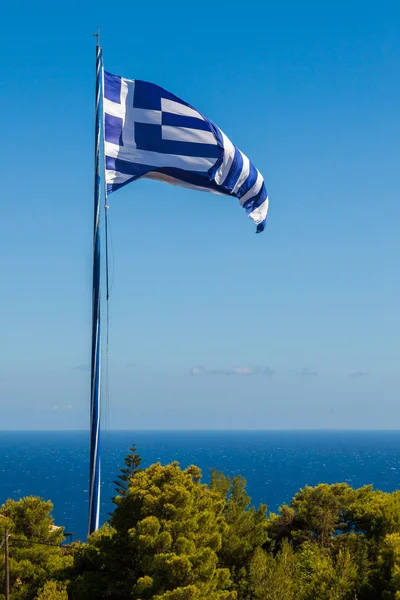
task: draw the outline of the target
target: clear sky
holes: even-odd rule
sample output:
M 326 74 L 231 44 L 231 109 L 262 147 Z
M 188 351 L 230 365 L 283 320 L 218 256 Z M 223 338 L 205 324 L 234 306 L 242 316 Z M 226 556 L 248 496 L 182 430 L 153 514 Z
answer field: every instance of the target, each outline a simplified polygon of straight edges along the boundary
M 260 236 L 235 200 L 147 181 L 133 183 L 110 197 L 110 221 L 113 242 L 109 386 L 103 422 L 107 427 L 128 429 L 353 428 L 400 428 L 400 240 L 399 169 L 400 147 L 400 5 L 396 0 L 243 2 L 234 1 L 172 2 L 25 2 L 9 2 L 2 10 L 0 95 L 2 190 L 1 198 L 0 429 L 82 429 L 88 426 L 89 382 L 94 95 L 94 30 L 100 24 L 106 69 L 124 77 L 149 80 L 174 92 L 214 120 L 261 170 L 271 197 L 267 230 Z

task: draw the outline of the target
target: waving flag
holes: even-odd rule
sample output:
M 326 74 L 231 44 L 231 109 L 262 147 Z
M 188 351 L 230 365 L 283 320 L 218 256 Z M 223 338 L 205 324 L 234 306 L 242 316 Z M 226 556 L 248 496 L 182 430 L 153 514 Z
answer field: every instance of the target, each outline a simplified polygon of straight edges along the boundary
M 249 160 L 216 125 L 189 104 L 157 85 L 139 80 L 130 80 L 104 72 L 104 138 L 107 192 L 111 193 L 131 182 L 143 177 L 164 181 L 176 185 L 236 197 L 249 216 L 257 225 L 257 233 L 264 230 L 268 206 L 268 197 L 263 177 Z

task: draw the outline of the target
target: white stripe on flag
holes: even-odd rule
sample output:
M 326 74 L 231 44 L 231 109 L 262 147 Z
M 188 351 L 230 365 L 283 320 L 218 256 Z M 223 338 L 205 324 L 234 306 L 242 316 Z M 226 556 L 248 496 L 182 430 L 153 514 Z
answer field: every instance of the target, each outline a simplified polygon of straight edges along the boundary
M 119 184 L 124 183 L 133 177 L 132 175 L 123 174 L 116 171 L 110 170 L 106 170 L 106 182 L 109 184 Z
M 129 148 L 125 146 L 121 147 L 115 144 L 109 142 L 105 142 L 105 155 L 113 158 L 120 159 L 127 162 L 145 165 L 150 165 L 156 167 L 175 167 L 190 171 L 203 172 L 207 172 L 215 163 L 217 159 L 213 158 L 193 157 L 159 153 L 155 152 L 139 150 L 133 147 Z
M 249 174 L 250 170 L 250 162 L 247 156 L 245 155 L 240 151 L 239 151 L 242 157 L 243 161 L 243 163 L 242 170 L 238 179 L 235 185 L 232 190 L 232 194 L 235 194 L 240 188 L 247 178 Z
M 265 219 L 267 215 L 269 202 L 268 197 L 267 197 L 263 203 L 253 211 L 249 214 L 249 217 L 257 224 L 261 223 Z
M 170 140 L 196 143 L 217 145 L 217 142 L 213 134 L 209 131 L 205 131 L 197 129 L 182 127 L 168 126 L 162 125 L 162 138 L 166 140 Z
M 224 153 L 224 157 L 223 161 L 221 165 L 217 171 L 215 177 L 215 181 L 218 185 L 222 185 L 229 173 L 230 168 L 232 164 L 235 154 L 235 148 L 232 143 L 226 135 L 220 130 L 223 139 Z
M 161 111 L 144 109 L 137 108 L 133 107 L 133 117 L 135 122 L 143 123 L 148 124 L 152 124 L 161 125 L 162 121 L 162 115 Z
M 261 188 L 263 182 L 263 178 L 258 170 L 257 171 L 257 177 L 256 181 L 252 187 L 248 190 L 246 194 L 240 198 L 240 204 L 242 205 L 249 199 L 257 195 Z
M 192 117 L 199 119 L 204 120 L 200 113 L 196 111 L 196 110 L 172 100 L 161 98 L 161 108 L 163 112 L 171 113 L 176 115 Z
M 104 97 L 103 102 L 104 112 L 112 116 L 122 118 L 123 120 L 125 113 L 125 105 L 123 104 L 116 103 Z
M 132 81 L 121 79 L 121 103 L 124 107 L 125 111 L 125 115 L 122 132 L 122 140 L 125 148 L 136 148 L 134 129 L 134 125 L 133 110 L 132 111 L 134 96 L 134 82 Z

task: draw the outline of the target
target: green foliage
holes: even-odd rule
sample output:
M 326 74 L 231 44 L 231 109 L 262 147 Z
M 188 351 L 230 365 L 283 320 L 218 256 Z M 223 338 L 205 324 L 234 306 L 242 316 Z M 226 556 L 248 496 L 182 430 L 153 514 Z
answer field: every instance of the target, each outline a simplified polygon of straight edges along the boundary
M 4 538 L 5 530 L 9 531 L 10 578 L 11 596 L 13 600 L 30 600 L 35 597 L 37 591 L 48 579 L 57 578 L 73 560 L 59 546 L 64 539 L 63 527 L 55 527 L 51 513 L 53 507 L 50 501 L 45 502 L 36 497 L 27 497 L 18 501 L 8 500 L 0 508 L 0 541 Z M 5 567 L 4 553 L 0 554 L 0 581 L 4 581 Z M 35 545 L 31 542 L 43 542 Z M 4 596 L 0 595 L 0 600 L 3 600 Z
M 38 595 L 36 596 L 35 600 L 68 600 L 67 585 L 64 583 L 52 580 L 48 580 L 44 585 L 43 589 L 39 591 Z
M 379 490 L 374 491 L 372 486 L 367 486 L 354 491 L 356 500 L 350 506 L 348 512 L 348 518 L 352 523 L 355 530 L 363 533 L 369 539 L 379 543 L 386 535 L 392 533 L 400 531 L 400 492 L 386 493 Z
M 301 543 L 313 540 L 323 546 L 330 544 L 335 533 L 349 531 L 349 524 L 346 518 L 348 507 L 355 501 L 357 492 L 344 483 L 331 485 L 321 484 L 313 488 L 308 486 L 298 492 L 290 503 L 290 507 L 284 506 L 280 509 L 281 515 L 272 515 L 269 528 L 270 534 L 279 541 L 286 537 L 296 543 Z
M 271 553 L 258 549 L 254 555 L 250 569 L 250 587 L 253 600 L 348 600 L 356 598 L 356 592 L 358 571 L 349 552 L 340 550 L 336 556 L 332 555 L 329 550 L 320 546 L 315 542 L 305 542 L 301 551 L 294 551 L 292 547 L 288 542 L 284 541 L 281 548 L 275 556 Z
M 304 600 L 313 600 L 317 598 L 321 600 L 349 600 L 356 597 L 357 579 L 358 574 L 357 567 L 354 563 L 350 554 L 347 550 L 340 550 L 336 556 L 330 552 L 326 547 L 320 547 L 316 542 L 306 542 L 298 556 L 300 568 L 300 575 L 299 579 L 300 587 L 300 597 Z
M 266 506 L 252 507 L 243 477 L 230 478 L 217 471 L 212 472 L 210 486 L 202 484 L 200 470 L 193 466 L 183 471 L 176 462 L 164 467 L 158 463 L 142 471 L 136 448 L 132 446 L 116 483 L 118 495 L 114 499 L 115 509 L 108 522 L 85 543 L 59 548 L 64 530 L 54 527 L 51 515 L 52 504 L 30 497 L 16 502 L 9 500 L 0 509 L 0 541 L 6 529 L 11 533 L 10 561 L 12 600 L 274 600 L 400 600 L 400 491 L 385 493 L 368 486 L 355 490 L 346 484 L 308 486 L 298 492 L 288 505 L 283 505 L 276 514 L 266 514 Z M 4 554 L 0 553 L 0 579 L 4 578 Z M 28 545 L 27 541 L 43 541 L 50 545 Z
M 249 586 L 251 597 L 255 600 L 297 600 L 299 588 L 298 583 L 298 578 L 299 566 L 292 548 L 287 541 L 283 542 L 281 550 L 274 556 L 272 553 L 266 552 L 260 548 L 257 548 L 251 560 L 249 576 Z
M 225 503 L 223 513 L 227 527 L 223 531 L 221 548 L 218 553 L 220 564 L 229 569 L 240 599 L 248 596 L 248 571 L 252 557 L 256 549 L 264 545 L 267 540 L 266 506 L 262 505 L 257 509 L 250 505 L 251 500 L 246 491 L 246 481 L 242 476 L 237 476 L 232 479 L 213 469 L 211 476 L 210 489 L 220 494 Z
M 120 475 L 117 476 L 117 480 L 113 482 L 116 486 L 116 490 L 118 496 L 123 496 L 127 495 L 129 488 L 130 481 L 134 474 L 140 470 L 141 458 L 137 451 L 135 444 L 132 444 L 127 455 L 124 460 L 125 467 L 120 469 Z M 115 501 L 115 498 L 112 500 Z
M 225 502 L 221 495 L 201 483 L 201 471 L 195 466 L 182 471 L 177 462 L 164 466 L 158 463 L 142 471 L 135 472 L 131 478 L 128 494 L 115 498 L 116 507 L 109 524 L 92 536 L 76 555 L 75 570 L 69 592 L 72 600 L 83 600 L 87 598 L 100 598 L 151 600 L 233 600 L 236 594 L 230 591 L 231 584 L 229 569 L 219 567 L 217 553 L 221 550 L 223 532 L 227 528 L 223 514 Z
M 377 571 L 379 576 L 382 590 L 382 600 L 392 600 L 400 598 L 400 533 L 393 533 L 385 536 L 384 540 L 380 546 L 378 557 L 378 567 Z

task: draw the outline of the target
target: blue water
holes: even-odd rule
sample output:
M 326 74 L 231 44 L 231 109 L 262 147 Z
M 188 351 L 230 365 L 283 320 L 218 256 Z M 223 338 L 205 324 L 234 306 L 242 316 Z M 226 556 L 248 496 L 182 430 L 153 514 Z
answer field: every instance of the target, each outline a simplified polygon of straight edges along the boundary
M 103 522 L 113 506 L 109 499 L 115 494 L 113 482 L 132 442 L 136 444 L 143 459 L 143 467 L 157 461 L 167 463 L 177 459 L 184 468 L 193 463 L 201 467 L 207 482 L 212 466 L 230 475 L 241 474 L 248 480 L 248 490 L 255 504 L 265 502 L 270 510 L 276 510 L 281 503 L 289 501 L 299 488 L 307 484 L 346 482 L 356 487 L 371 483 L 377 488 L 391 492 L 400 486 L 400 432 L 342 432 L 338 431 L 302 432 L 160 432 L 136 432 L 116 431 L 102 434 L 102 494 L 101 517 Z M 26 432 L 0 432 L 0 505 L 7 497 L 17 498 L 30 494 L 53 500 L 55 524 L 64 525 L 67 531 L 75 532 L 74 539 L 84 539 L 87 531 L 88 445 L 88 432 Z

